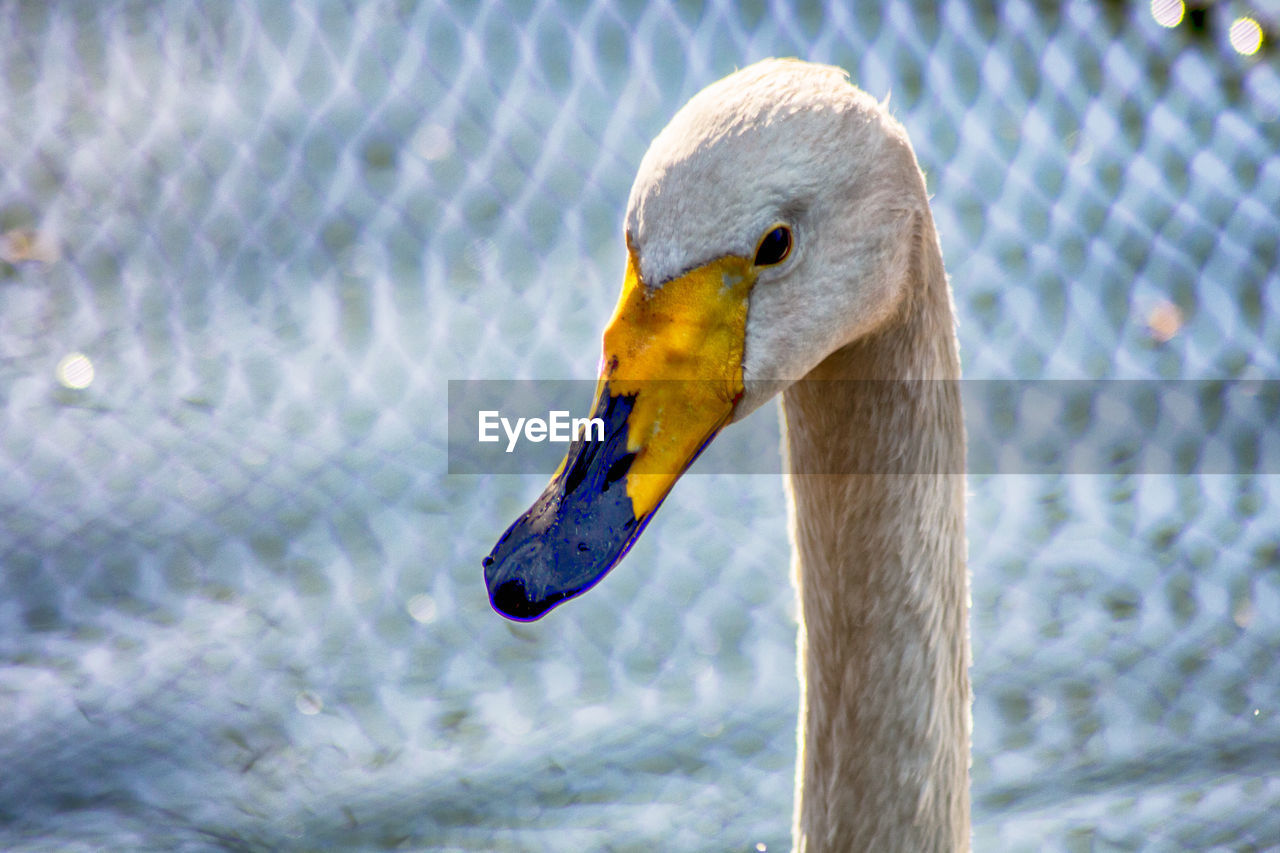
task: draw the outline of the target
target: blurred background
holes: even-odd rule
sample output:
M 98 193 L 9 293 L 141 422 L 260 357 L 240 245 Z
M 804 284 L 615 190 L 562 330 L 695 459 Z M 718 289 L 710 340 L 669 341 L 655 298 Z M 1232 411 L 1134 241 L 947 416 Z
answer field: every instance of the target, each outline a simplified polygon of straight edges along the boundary
M 198 3 L 0 1 L 0 847 L 9 850 L 788 850 L 795 750 L 794 609 L 781 480 L 765 475 L 686 476 L 627 560 L 593 592 L 536 624 L 512 625 L 489 610 L 479 560 L 545 484 L 545 476 L 448 476 L 445 404 L 448 379 L 590 379 L 623 272 L 621 219 L 634 170 L 654 133 L 698 89 L 757 58 L 784 54 L 842 65 L 906 125 L 925 171 L 957 303 L 965 375 L 985 379 L 1279 379 L 1280 7 L 1275 2 L 909 3 L 460 2 Z M 1277 475 L 1135 476 L 973 476 L 969 509 L 974 662 L 973 835 L 980 850 L 1264 850 L 1280 845 L 1280 488 Z

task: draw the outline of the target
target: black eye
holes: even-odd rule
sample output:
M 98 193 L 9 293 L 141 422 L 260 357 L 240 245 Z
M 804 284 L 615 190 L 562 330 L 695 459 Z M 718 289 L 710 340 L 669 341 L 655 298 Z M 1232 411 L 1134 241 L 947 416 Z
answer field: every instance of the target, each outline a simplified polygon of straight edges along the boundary
M 790 252 L 792 244 L 791 231 L 785 226 L 779 226 L 770 231 L 761 241 L 754 262 L 755 266 L 766 266 L 775 265 L 786 259 Z

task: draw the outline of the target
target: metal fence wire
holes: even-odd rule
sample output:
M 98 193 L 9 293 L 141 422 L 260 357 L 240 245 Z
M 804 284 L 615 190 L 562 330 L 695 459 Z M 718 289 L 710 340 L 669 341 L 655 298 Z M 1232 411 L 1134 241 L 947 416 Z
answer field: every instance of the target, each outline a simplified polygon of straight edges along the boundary
M 11 850 L 787 850 L 797 696 L 782 483 L 775 476 L 686 476 L 627 560 L 589 596 L 530 626 L 508 624 L 489 610 L 478 562 L 546 479 L 446 474 L 446 380 L 594 377 L 601 329 L 622 282 L 621 215 L 646 144 L 688 96 L 737 67 L 773 54 L 840 64 L 907 126 L 926 173 L 958 308 L 965 376 L 986 379 L 1279 379 L 1280 59 L 1269 41 L 1253 56 L 1231 47 L 1232 21 L 1249 15 L 1274 37 L 1280 18 L 1275 3 L 906 3 L 467 2 L 0 2 L 0 847 Z M 1280 477 L 1234 474 L 971 477 L 974 845 L 981 850 L 1265 850 L 1280 844 Z

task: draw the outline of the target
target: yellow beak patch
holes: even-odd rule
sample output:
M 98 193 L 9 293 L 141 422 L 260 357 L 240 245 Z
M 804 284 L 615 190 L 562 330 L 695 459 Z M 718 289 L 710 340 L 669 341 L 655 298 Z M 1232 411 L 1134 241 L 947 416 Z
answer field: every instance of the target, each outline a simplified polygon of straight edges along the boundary
M 634 254 L 630 252 L 621 298 L 603 337 L 603 364 L 597 387 L 597 406 L 602 394 L 635 396 L 628 422 L 627 450 L 636 454 L 626 478 L 626 488 L 637 517 L 653 511 L 699 452 L 729 418 L 743 390 L 742 367 L 749 294 L 755 278 L 749 259 L 725 256 L 688 272 L 656 288 L 648 288 L 640 279 Z

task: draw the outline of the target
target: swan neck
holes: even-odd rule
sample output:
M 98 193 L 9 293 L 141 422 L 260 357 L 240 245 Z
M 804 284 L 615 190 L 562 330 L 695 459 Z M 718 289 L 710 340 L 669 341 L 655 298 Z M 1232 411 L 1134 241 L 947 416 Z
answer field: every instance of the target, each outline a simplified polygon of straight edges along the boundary
M 927 220 L 918 237 L 908 300 L 897 322 L 833 354 L 783 397 L 795 579 L 800 605 L 799 666 L 802 698 L 795 823 L 796 848 L 807 853 L 841 850 L 955 850 L 968 848 L 970 700 L 964 524 L 963 429 L 958 385 L 959 369 L 951 301 L 932 224 Z

